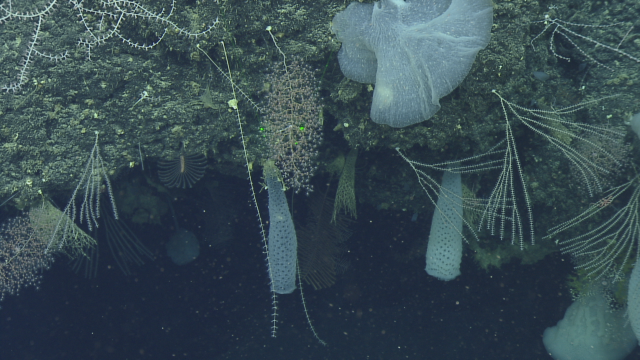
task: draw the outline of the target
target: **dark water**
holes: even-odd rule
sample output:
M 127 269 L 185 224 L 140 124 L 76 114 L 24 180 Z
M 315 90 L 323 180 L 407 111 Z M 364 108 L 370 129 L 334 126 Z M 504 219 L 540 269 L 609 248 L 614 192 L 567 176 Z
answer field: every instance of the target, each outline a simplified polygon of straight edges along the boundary
M 224 245 L 214 249 L 202 244 L 200 258 L 182 268 L 173 264 L 163 250 L 170 233 L 161 226 L 131 227 L 156 256 L 156 260 L 139 267 L 132 267 L 132 276 L 124 277 L 109 254 L 101 253 L 97 279 L 85 279 L 71 271 L 64 258 L 59 258 L 53 268 L 46 272 L 40 289 L 27 288 L 18 296 L 7 296 L 0 311 L 0 345 L 3 359 L 328 359 L 548 359 L 541 338 L 545 327 L 555 325 L 571 302 L 566 286 L 566 274 L 572 269 L 568 259 L 555 253 L 534 265 L 509 264 L 488 273 L 478 268 L 466 249 L 460 278 L 445 283 L 428 276 L 424 270 L 424 256 L 401 262 L 394 257 L 417 239 L 425 239 L 423 220 L 410 222 L 411 214 L 377 210 L 361 205 L 358 220 L 351 228 L 355 234 L 347 241 L 349 266 L 333 287 L 318 291 L 306 286 L 305 296 L 309 313 L 318 334 L 329 345 L 321 346 L 308 327 L 298 291 L 278 297 L 278 327 L 276 339 L 270 335 L 271 301 L 264 258 L 254 212 L 242 190 L 246 184 L 236 181 L 238 199 L 243 205 L 234 220 L 234 237 Z M 174 205 L 182 226 L 190 227 L 200 236 L 198 188 L 182 194 Z M 259 200 L 266 201 L 266 194 L 262 193 Z

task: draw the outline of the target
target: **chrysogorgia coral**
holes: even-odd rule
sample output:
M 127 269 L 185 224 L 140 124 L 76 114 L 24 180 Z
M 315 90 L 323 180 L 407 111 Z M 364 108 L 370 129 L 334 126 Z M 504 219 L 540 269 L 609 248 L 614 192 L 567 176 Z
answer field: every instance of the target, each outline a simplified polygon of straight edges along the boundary
M 54 259 L 51 253 L 45 253 L 45 249 L 49 238 L 42 238 L 31 224 L 28 216 L 22 215 L 9 220 L 0 227 L 0 300 L 2 300 L 6 294 L 17 294 L 22 287 L 33 286 L 38 287 L 42 277 L 42 272 L 50 267 Z
M 58 209 L 46 200 L 42 205 L 32 207 L 28 214 L 31 225 L 37 237 L 45 240 L 47 245 L 44 251 L 48 253 L 64 253 L 73 259 L 79 256 L 85 256 L 85 250 L 97 245 L 95 240 L 76 225 L 71 218 Z
M 7 32 L 15 32 L 20 30 L 15 24 L 16 19 L 34 23 L 31 34 L 15 33 L 15 43 L 26 45 L 16 79 L 13 83 L 2 85 L 0 89 L 13 92 L 20 90 L 27 83 L 29 71 L 37 59 L 43 58 L 57 63 L 68 59 L 74 51 L 69 46 L 68 39 L 76 38 L 75 43 L 86 51 L 87 59 L 91 59 L 92 51 L 110 40 L 118 40 L 135 49 L 148 50 L 153 48 L 161 42 L 167 34 L 178 34 L 191 39 L 197 39 L 211 33 L 218 23 L 217 19 L 208 25 L 198 23 L 199 26 L 181 27 L 170 17 L 176 12 L 175 1 L 166 4 L 166 8 L 156 9 L 146 2 L 139 2 L 131 0 L 77 0 L 61 1 L 57 0 L 27 1 L 5 0 L 0 5 L 0 23 Z M 141 30 L 149 25 L 136 25 L 136 21 L 156 25 L 155 39 L 146 39 Z M 80 27 L 69 26 L 70 16 L 80 23 Z M 68 36 L 54 37 L 49 34 L 63 31 Z M 3 53 L 3 61 L 10 56 L 7 46 Z M 126 31 L 128 27 L 135 31 Z
M 601 192 L 610 188 L 616 185 L 623 170 L 631 164 L 632 152 L 632 148 L 630 144 L 624 142 L 624 136 L 615 136 L 614 130 L 624 135 L 625 129 L 621 127 L 611 126 L 607 128 L 611 131 L 610 137 L 606 138 L 587 132 L 582 133 L 579 137 L 585 140 L 575 142 L 575 150 L 598 166 L 594 172 L 600 186 L 597 192 Z M 584 183 L 582 174 L 575 164 L 571 162 L 571 174 L 575 179 L 579 189 L 584 192 L 588 193 L 587 189 Z M 599 150 L 598 147 L 606 152 Z M 608 157 L 606 153 L 611 154 Z
M 267 96 L 268 105 L 266 106 L 263 126 L 269 149 L 268 158 L 274 161 L 276 165 L 280 170 L 287 187 L 292 188 L 297 192 L 304 188 L 307 192 L 311 191 L 309 180 L 316 169 L 315 159 L 317 155 L 317 148 L 322 138 L 322 126 L 321 107 L 314 73 L 297 59 L 286 65 L 281 63 L 267 79 L 271 86 L 270 92 Z

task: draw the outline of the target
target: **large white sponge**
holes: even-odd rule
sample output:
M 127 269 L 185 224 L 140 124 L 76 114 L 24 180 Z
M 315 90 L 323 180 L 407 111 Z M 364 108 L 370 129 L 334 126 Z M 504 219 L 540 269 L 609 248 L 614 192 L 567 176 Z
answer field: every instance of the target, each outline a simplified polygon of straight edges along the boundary
M 630 323 L 633 330 L 637 338 L 640 339 L 640 268 L 637 261 L 632 271 L 628 286 L 627 307 L 627 311 Z
M 636 133 L 640 138 L 640 113 L 637 113 L 631 117 L 628 123 L 631 127 L 635 134 Z
M 601 291 L 593 291 L 590 295 L 579 298 L 567 309 L 564 317 L 557 325 L 546 329 L 543 335 L 543 342 L 546 349 L 555 360 L 622 360 L 636 347 L 637 343 L 636 337 L 624 317 L 624 310 L 612 310 Z

